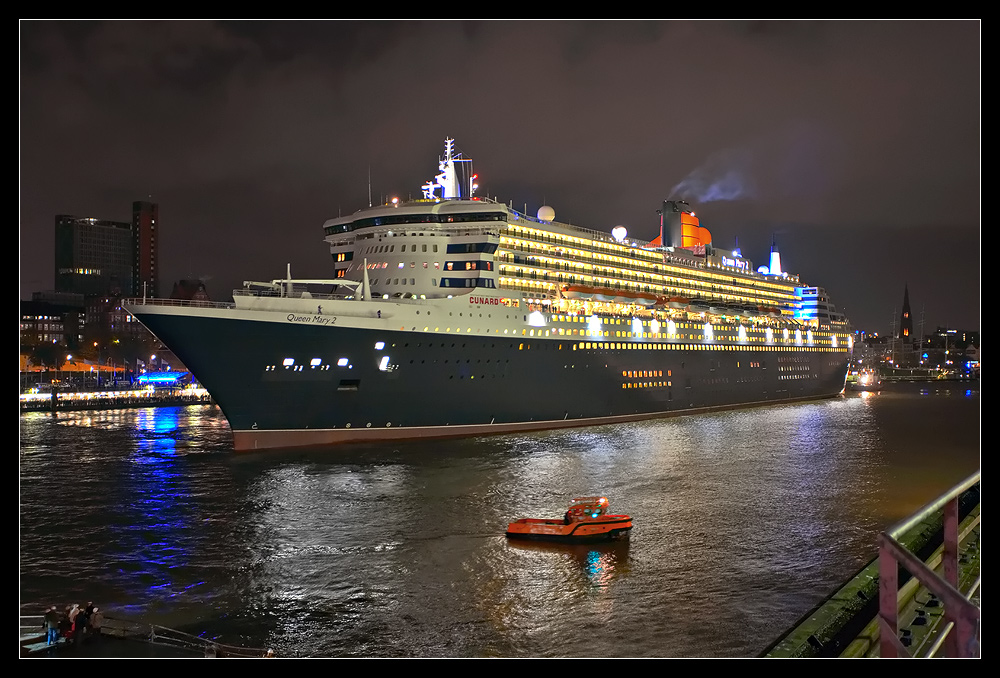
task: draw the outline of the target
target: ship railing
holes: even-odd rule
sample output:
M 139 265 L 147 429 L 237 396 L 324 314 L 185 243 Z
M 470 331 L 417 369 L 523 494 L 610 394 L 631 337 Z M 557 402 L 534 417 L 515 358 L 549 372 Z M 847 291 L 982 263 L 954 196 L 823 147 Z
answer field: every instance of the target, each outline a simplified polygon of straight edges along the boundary
M 880 534 L 878 539 L 879 555 L 879 657 L 884 658 L 912 657 L 899 634 L 899 567 L 903 567 L 943 604 L 946 626 L 927 656 L 934 656 L 943 642 L 947 658 L 978 658 L 980 654 L 980 632 L 981 610 L 972 598 L 978 595 L 982 580 L 978 577 L 967 594 L 960 590 L 959 545 L 982 523 L 979 517 L 969 522 L 960 530 L 959 501 L 963 493 L 981 484 L 981 472 L 977 472 L 911 517 Z M 899 542 L 899 538 L 921 521 L 938 513 L 943 514 L 943 552 L 941 558 L 942 576 Z
M 123 299 L 123 303 L 132 306 L 168 306 L 230 309 L 235 307 L 234 302 L 222 302 L 206 300 L 190 300 L 144 297 Z
M 614 244 L 621 244 L 610 234 L 606 232 L 594 230 L 564 222 L 550 221 L 544 221 L 515 209 L 509 204 L 504 205 L 516 216 L 517 221 L 522 221 L 538 224 L 548 228 L 554 225 L 566 228 L 579 233 L 585 234 L 592 239 Z M 646 248 L 650 246 L 651 242 L 640 239 L 628 237 L 625 242 L 631 246 Z M 493 201 L 489 201 L 497 204 L 505 204 Z
M 342 301 L 348 299 L 348 295 L 342 294 L 319 293 L 311 292 L 300 292 L 297 290 L 291 295 L 279 290 L 263 289 L 253 289 L 241 288 L 233 290 L 233 297 L 267 297 L 322 300 L 331 300 Z

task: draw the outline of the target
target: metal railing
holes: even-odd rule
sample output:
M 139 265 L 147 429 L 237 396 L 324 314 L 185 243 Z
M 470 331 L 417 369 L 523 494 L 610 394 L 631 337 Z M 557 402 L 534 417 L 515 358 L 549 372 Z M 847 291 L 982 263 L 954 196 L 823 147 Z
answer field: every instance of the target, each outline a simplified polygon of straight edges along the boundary
M 264 649 L 229 644 L 146 622 L 105 617 L 99 635 L 109 638 L 141 642 L 171 648 L 193 656 L 201 655 L 207 657 L 255 658 L 269 656 L 269 651 Z M 20 615 L 20 623 L 22 652 L 33 653 L 55 651 L 64 648 L 70 647 L 65 638 L 60 638 L 56 644 L 51 646 L 46 644 L 45 633 L 42 629 L 43 615 Z
M 146 305 L 164 306 L 187 307 L 218 308 L 226 309 L 235 307 L 234 302 L 220 302 L 201 300 L 187 300 L 147 297 L 145 298 L 140 297 L 136 298 L 123 298 L 121 303 L 135 306 Z
M 943 603 L 945 626 L 925 657 L 935 656 L 943 644 L 946 656 L 953 658 L 979 657 L 980 608 L 970 600 L 980 589 L 981 577 L 977 578 L 966 595 L 959 590 L 959 545 L 981 522 L 980 516 L 968 522 L 963 530 L 959 530 L 959 498 L 967 491 L 980 483 L 982 472 L 977 472 L 914 515 L 880 534 L 878 540 L 879 557 L 879 656 L 883 658 L 912 657 L 899 636 L 899 566 L 901 565 L 929 591 Z M 897 540 L 918 523 L 938 512 L 943 512 L 944 535 L 941 562 L 943 577 Z

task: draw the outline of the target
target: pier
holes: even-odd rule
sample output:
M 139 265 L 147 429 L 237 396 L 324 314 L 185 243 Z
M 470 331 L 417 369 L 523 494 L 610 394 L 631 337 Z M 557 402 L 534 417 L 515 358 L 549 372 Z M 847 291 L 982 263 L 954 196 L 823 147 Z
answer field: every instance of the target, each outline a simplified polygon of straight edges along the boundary
M 977 472 L 911 517 L 881 533 L 878 540 L 879 555 L 760 655 L 765 658 L 972 658 L 980 655 L 980 531 L 981 525 L 980 502 L 981 473 Z
M 261 658 L 267 656 L 268 650 L 228 644 L 165 627 L 140 621 L 105 617 L 99 635 L 86 637 L 81 645 L 77 646 L 71 641 L 61 637 L 51 645 L 47 643 L 46 634 L 42 629 L 43 615 L 20 615 L 20 657 L 150 657 Z
M 209 404 L 214 402 L 205 389 L 135 390 L 126 391 L 89 391 L 58 393 L 37 393 L 21 394 L 19 400 L 19 412 L 58 411 L 99 410 L 202 404 Z

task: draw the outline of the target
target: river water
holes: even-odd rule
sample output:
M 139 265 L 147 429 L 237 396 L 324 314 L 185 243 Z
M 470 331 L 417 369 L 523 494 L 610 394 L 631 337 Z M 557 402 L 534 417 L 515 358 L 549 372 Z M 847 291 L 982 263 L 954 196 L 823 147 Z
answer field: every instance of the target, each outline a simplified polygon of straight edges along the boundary
M 876 535 L 980 469 L 980 396 L 977 385 L 913 385 L 813 402 L 592 428 L 447 441 L 347 447 L 315 451 L 234 453 L 227 421 L 214 405 L 128 410 L 27 414 L 20 416 L 20 597 L 22 613 L 39 613 L 44 605 L 94 601 L 110 616 L 139 619 L 238 645 L 270 648 L 287 657 L 754 657 L 875 556 Z M 560 517 L 571 497 L 598 494 L 609 496 L 612 512 L 630 513 L 636 523 L 629 540 L 602 546 L 520 545 L 504 538 L 505 524 L 519 517 Z

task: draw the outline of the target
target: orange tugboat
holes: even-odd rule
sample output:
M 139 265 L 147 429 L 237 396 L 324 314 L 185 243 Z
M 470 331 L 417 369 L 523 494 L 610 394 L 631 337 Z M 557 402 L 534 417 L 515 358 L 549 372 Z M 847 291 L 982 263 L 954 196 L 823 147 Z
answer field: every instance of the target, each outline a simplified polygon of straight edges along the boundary
M 513 539 L 522 539 L 577 543 L 609 540 L 627 536 L 632 527 L 632 518 L 627 515 L 607 515 L 608 501 L 607 497 L 580 497 L 573 499 L 562 520 L 552 519 L 522 518 L 508 525 L 506 536 Z

